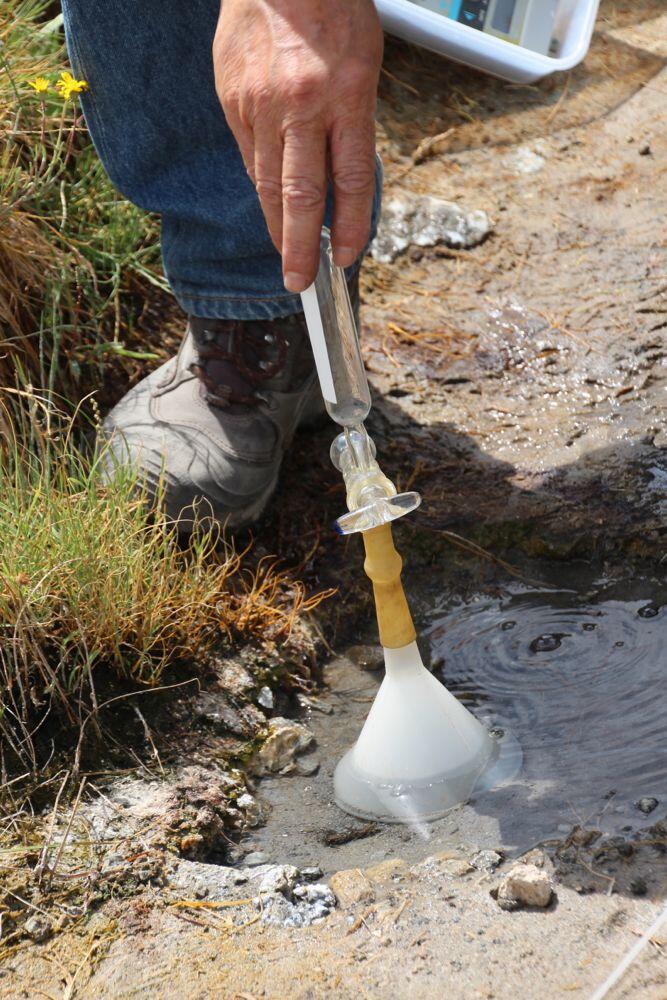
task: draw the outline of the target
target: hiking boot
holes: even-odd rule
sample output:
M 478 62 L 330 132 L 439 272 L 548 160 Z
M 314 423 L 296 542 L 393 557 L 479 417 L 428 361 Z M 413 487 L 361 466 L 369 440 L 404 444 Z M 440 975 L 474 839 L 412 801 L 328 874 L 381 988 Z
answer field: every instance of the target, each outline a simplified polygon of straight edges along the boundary
M 305 322 L 301 314 L 271 321 L 220 320 L 191 317 L 178 355 L 145 378 L 116 405 L 104 422 L 104 432 L 110 444 L 104 463 L 108 475 L 118 466 L 131 466 L 152 499 L 160 495 L 167 513 L 182 532 L 191 531 L 195 521 L 204 527 L 216 524 L 234 529 L 253 523 L 262 514 L 276 487 L 282 458 L 298 426 L 310 422 L 324 411 Z M 358 281 L 350 282 L 353 302 L 358 309 Z

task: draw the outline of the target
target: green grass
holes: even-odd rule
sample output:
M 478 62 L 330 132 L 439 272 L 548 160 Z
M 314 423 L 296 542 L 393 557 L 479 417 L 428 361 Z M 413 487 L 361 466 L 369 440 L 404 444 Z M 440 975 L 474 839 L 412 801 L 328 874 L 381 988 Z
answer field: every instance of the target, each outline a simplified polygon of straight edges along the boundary
M 246 553 L 236 553 L 232 543 L 209 533 L 196 532 L 185 550 L 164 515 L 150 510 L 134 477 L 121 469 L 108 484 L 99 476 L 100 446 L 90 455 L 77 448 L 71 419 L 57 412 L 48 398 L 18 390 L 4 417 L 4 446 L 0 454 L 0 737 L 20 764 L 35 772 L 41 761 L 33 735 L 49 718 L 77 733 L 100 703 L 98 687 L 108 690 L 110 681 L 130 681 L 135 685 L 157 686 L 169 667 L 198 660 L 220 643 L 255 639 L 270 645 L 282 644 L 303 651 L 296 625 L 300 613 L 315 606 L 323 595 L 307 598 L 302 586 L 266 559 L 253 566 Z
M 6 0 L 0 7 L 0 326 L 2 333 L 0 357 L 0 383 L 11 383 L 17 364 L 31 383 L 75 398 L 101 380 L 105 361 L 125 355 L 124 339 L 132 329 L 145 294 L 167 296 L 167 286 L 161 274 L 157 220 L 124 200 L 111 186 L 90 142 L 76 95 L 65 101 L 54 87 L 60 73 L 68 69 L 60 18 L 47 18 L 54 5 L 40 0 Z M 37 94 L 29 85 L 39 75 L 51 83 L 46 95 Z

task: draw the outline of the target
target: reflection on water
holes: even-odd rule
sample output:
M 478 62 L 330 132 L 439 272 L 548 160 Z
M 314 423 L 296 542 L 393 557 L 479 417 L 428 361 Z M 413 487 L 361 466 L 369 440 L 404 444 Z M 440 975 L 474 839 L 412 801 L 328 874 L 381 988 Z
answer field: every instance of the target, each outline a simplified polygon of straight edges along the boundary
M 622 600 L 633 588 L 602 586 L 582 596 L 571 590 L 535 591 L 516 585 L 499 598 L 482 597 L 457 607 L 442 608 L 432 613 L 427 635 L 437 675 L 475 714 L 499 727 L 507 727 L 518 739 L 524 752 L 524 768 L 517 781 L 524 784 L 530 806 L 540 813 L 539 825 L 547 835 L 565 818 L 595 822 L 604 811 L 603 829 L 619 828 L 626 822 L 637 822 L 636 800 L 648 794 L 667 804 L 667 596 L 648 584 L 635 586 L 632 600 Z

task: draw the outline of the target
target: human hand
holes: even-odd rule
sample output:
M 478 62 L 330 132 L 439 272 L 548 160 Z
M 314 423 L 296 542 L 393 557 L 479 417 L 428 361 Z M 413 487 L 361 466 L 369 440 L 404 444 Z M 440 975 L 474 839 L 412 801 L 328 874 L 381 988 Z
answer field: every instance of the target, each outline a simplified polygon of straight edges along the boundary
M 284 284 L 289 291 L 301 292 L 315 279 L 319 258 L 319 235 L 323 220 L 328 176 L 333 183 L 334 201 L 332 236 L 335 264 L 346 267 L 354 263 L 368 239 L 375 180 L 374 114 L 383 43 L 382 33 L 373 0 L 223 0 L 213 47 L 216 89 L 228 122 L 238 143 L 247 171 L 255 184 L 273 243 L 282 255 Z

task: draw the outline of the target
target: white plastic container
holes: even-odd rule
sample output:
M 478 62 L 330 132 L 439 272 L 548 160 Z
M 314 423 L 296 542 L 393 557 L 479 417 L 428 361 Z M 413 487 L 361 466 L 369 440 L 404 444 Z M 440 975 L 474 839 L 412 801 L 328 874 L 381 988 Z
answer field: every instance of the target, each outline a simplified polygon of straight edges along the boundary
M 411 0 L 375 0 L 383 26 L 390 33 L 454 60 L 516 83 L 531 83 L 553 72 L 569 70 L 583 60 L 589 48 L 600 0 L 561 0 L 557 11 L 554 28 L 556 43 L 554 55 L 543 55 L 529 49 L 467 26 L 442 15 L 419 6 Z

